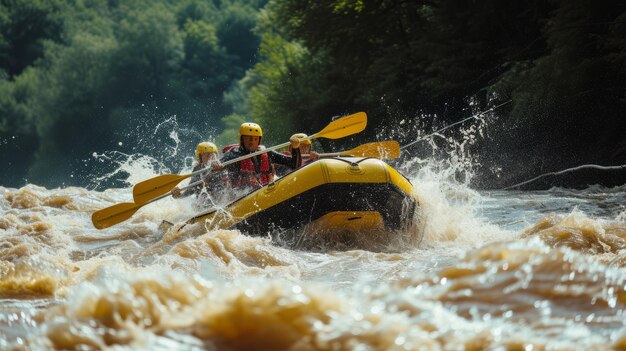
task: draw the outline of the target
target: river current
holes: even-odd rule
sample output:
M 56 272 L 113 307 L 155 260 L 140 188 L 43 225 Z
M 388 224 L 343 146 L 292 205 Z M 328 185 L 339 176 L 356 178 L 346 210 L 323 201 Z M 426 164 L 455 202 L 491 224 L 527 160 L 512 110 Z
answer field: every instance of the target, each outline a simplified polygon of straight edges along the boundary
M 105 230 L 94 230 L 90 217 L 95 210 L 132 199 L 130 188 L 97 191 L 76 187 L 49 189 L 30 184 L 19 189 L 0 187 L 0 350 L 470 350 L 626 350 L 626 185 L 614 188 L 593 187 L 583 190 L 556 188 L 544 191 L 477 191 L 432 172 L 416 171 L 409 175 L 420 202 L 420 225 L 410 233 L 397 233 L 411 240 L 393 244 L 377 243 L 370 247 L 328 246 L 307 250 L 285 246 L 270 237 L 251 237 L 236 231 L 209 231 L 201 224 L 186 227 L 177 235 L 159 228 L 162 220 L 178 223 L 195 214 L 192 199 L 176 200 L 168 198 L 142 208 L 129 220 Z

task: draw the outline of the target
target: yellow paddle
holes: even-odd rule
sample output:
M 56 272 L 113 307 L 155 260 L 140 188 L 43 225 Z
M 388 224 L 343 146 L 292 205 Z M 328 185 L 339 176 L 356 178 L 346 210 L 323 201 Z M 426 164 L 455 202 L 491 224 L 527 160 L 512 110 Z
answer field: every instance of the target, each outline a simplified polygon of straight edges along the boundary
M 120 203 L 97 211 L 92 214 L 92 222 L 95 228 L 100 229 L 107 228 L 116 224 L 124 221 L 128 219 L 140 208 L 146 204 L 124 203 Z
M 167 193 L 181 181 L 198 173 L 207 172 L 207 168 L 192 173 L 183 175 L 167 174 L 155 177 L 137 184 L 133 187 L 133 198 L 135 203 L 143 203 L 159 196 Z M 355 134 L 363 130 L 367 123 L 367 116 L 363 111 L 355 114 L 343 117 L 331 122 L 321 131 L 306 138 L 306 140 L 319 138 L 336 139 Z M 282 144 L 268 148 L 222 163 L 225 166 L 277 149 L 288 146 L 291 142 L 287 142 Z
M 361 145 L 348 151 L 333 153 L 322 153 L 318 155 L 321 157 L 345 156 L 364 157 L 369 157 L 389 159 L 394 159 L 400 156 L 400 146 L 398 142 L 391 140 L 392 141 L 373 142 Z
M 385 159 L 394 159 L 400 157 L 400 146 L 398 142 L 393 140 L 391 141 L 373 142 L 361 145 L 350 150 L 336 153 L 325 153 L 317 154 L 321 157 L 346 156 L 361 157 L 369 157 Z M 204 182 L 202 179 L 189 184 L 184 187 L 180 188 L 181 191 L 198 185 Z M 302 157 L 309 157 L 309 154 L 303 154 Z M 164 196 L 170 195 L 168 194 Z
M 100 229 L 104 229 L 124 221 L 133 216 L 137 210 L 146 205 L 171 195 L 169 192 L 141 204 L 127 202 L 114 205 L 97 211 L 92 214 L 92 222 L 95 228 Z M 180 189 L 183 190 L 194 186 L 204 181 L 200 180 Z
M 165 174 L 139 183 L 133 188 L 133 196 L 136 203 L 121 203 L 100 210 L 93 213 L 92 218 L 93 225 L 98 229 L 106 228 L 126 220 L 132 216 L 137 210 L 147 204 L 161 199 L 170 195 L 170 190 L 174 187 L 181 181 L 195 174 L 210 171 L 206 169 L 203 169 L 192 173 L 184 175 Z M 329 124 L 321 131 L 306 138 L 304 138 L 309 140 L 317 138 L 337 139 L 363 131 L 367 123 L 367 116 L 363 111 L 355 114 L 343 117 L 333 121 Z M 223 163 L 224 166 L 276 149 L 284 147 L 291 143 L 287 142 L 279 145 L 252 153 Z

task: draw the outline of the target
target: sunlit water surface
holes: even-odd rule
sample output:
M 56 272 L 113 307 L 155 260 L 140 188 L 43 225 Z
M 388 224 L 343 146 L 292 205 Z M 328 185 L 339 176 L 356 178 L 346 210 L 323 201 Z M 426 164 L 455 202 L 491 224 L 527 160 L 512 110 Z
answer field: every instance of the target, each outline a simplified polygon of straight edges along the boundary
M 180 234 L 159 230 L 162 219 L 177 223 L 196 213 L 192 199 L 176 200 L 168 198 L 142 208 L 130 220 L 101 231 L 92 228 L 91 212 L 130 199 L 131 189 L 111 189 L 101 192 L 80 188 L 46 189 L 31 184 L 20 189 L 0 188 L 0 349 L 69 350 L 115 349 L 190 350 L 626 350 L 626 186 L 614 188 L 592 187 L 586 190 L 552 189 L 548 191 L 503 191 L 481 192 L 448 180 L 439 173 L 421 171 L 410 176 L 421 204 L 419 232 L 397 234 L 413 238 L 403 245 L 382 243 L 357 249 L 333 245 L 306 250 L 285 246 L 269 237 L 249 237 L 237 231 L 209 231 L 201 224 L 185 227 Z

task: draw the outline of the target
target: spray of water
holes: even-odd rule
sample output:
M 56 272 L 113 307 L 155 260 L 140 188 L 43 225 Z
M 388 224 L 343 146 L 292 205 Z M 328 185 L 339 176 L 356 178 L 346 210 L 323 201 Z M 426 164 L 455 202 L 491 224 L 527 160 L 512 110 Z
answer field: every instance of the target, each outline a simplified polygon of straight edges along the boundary
M 116 151 L 108 151 L 100 154 L 94 152 L 93 158 L 103 163 L 113 164 L 115 169 L 101 176 L 93 178 L 91 187 L 98 188 L 104 182 L 115 180 L 123 185 L 131 185 L 146 179 L 156 176 L 160 174 L 169 172 L 169 168 L 163 163 L 152 157 L 147 155 L 137 154 L 131 155 Z
M 92 154 L 92 160 L 101 164 L 100 170 L 110 169 L 110 171 L 101 172 L 99 176 L 92 177 L 89 187 L 95 189 L 102 189 L 110 187 L 127 187 L 147 179 L 161 174 L 178 172 L 182 173 L 191 171 L 193 165 L 195 144 L 199 141 L 212 140 L 212 136 L 204 136 L 192 129 L 183 127 L 179 124 L 175 115 L 169 117 L 152 127 L 144 125 L 138 127 L 127 137 L 134 141 L 130 152 L 123 152 L 115 150 Z M 151 132 L 144 132 L 151 129 Z
M 479 220 L 475 213 L 477 203 L 482 201 L 480 194 L 470 188 L 469 184 L 474 174 L 474 168 L 478 165 L 472 147 L 479 139 L 484 137 L 494 118 L 490 113 L 478 112 L 463 123 L 457 125 L 455 129 L 441 128 L 434 133 L 417 135 L 416 140 L 423 143 L 413 145 L 411 149 L 404 148 L 405 157 L 402 164 L 395 165 L 403 174 L 407 175 L 414 185 L 420 203 L 419 220 L 422 225 L 409 230 L 418 230 L 422 233 L 400 233 L 408 239 L 409 248 L 418 245 L 432 247 L 436 245 L 443 247 L 448 243 L 456 247 L 475 246 L 477 242 L 484 242 L 503 235 L 502 231 Z M 162 146 L 150 153 L 141 153 L 127 154 L 114 151 L 94 155 L 100 162 L 114 166 L 111 172 L 94 179 L 94 187 L 98 187 L 101 183 L 117 179 L 118 184 L 131 185 L 148 178 L 175 170 L 186 173 L 190 171 L 193 161 L 190 150 L 182 146 L 181 135 L 185 133 L 173 116 L 156 125 L 152 133 L 141 136 L 137 144 L 142 145 L 157 142 Z M 194 205 L 192 199 L 162 201 L 160 206 L 141 210 L 148 218 L 159 217 L 172 221 L 187 218 L 210 208 L 224 209 L 224 199 L 232 199 L 242 194 L 231 194 L 224 191 L 215 200 L 207 193 L 203 205 Z M 415 150 L 419 145 L 419 156 L 411 156 L 409 150 Z M 392 251 L 408 247 L 395 245 Z M 182 201 L 183 206 L 175 204 Z M 471 232 L 466 228 L 475 228 Z M 424 240 L 413 240 L 417 237 Z M 179 167 L 172 167 L 178 163 Z
M 420 208 L 425 222 L 423 246 L 433 249 L 434 247 L 464 249 L 497 239 L 503 240 L 512 238 L 515 234 L 483 221 L 476 212 L 481 202 L 485 200 L 480 193 L 470 188 L 470 183 L 474 176 L 476 168 L 481 166 L 473 146 L 488 136 L 489 128 L 494 125 L 497 117 L 492 113 L 495 109 L 508 103 L 506 102 L 483 112 L 475 111 L 473 115 L 460 121 L 427 134 L 423 132 L 418 133 L 415 139 L 402 147 L 404 159 L 397 169 L 409 176 L 415 188 L 416 197 L 420 198 Z

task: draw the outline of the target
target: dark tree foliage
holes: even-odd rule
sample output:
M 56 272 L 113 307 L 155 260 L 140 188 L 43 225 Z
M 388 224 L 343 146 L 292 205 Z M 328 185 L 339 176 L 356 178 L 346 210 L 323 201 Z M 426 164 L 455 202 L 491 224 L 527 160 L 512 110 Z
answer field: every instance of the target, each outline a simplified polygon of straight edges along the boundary
M 110 0 L 75 1 L 67 0 L 41 1 L 1 0 L 0 5 L 0 163 L 8 165 L 10 170 L 0 174 L 0 185 L 17 186 L 27 181 L 49 186 L 68 184 L 86 185 L 91 177 L 102 173 L 97 164 L 87 162 L 93 153 L 111 150 L 133 153 L 156 149 L 159 145 L 147 145 L 137 142 L 137 138 L 154 131 L 154 126 L 176 114 L 180 129 L 191 129 L 195 140 L 182 140 L 186 149 L 209 135 L 208 131 L 220 127 L 220 118 L 229 111 L 223 100 L 225 91 L 245 75 L 258 48 L 259 38 L 252 31 L 261 2 L 188 0 L 184 1 Z
M 380 123 L 413 117 L 422 112 L 435 113 L 449 121 L 463 117 L 461 113 L 467 106 L 467 98 L 483 90 L 501 74 L 510 60 L 538 56 L 541 45 L 533 43 L 540 34 L 540 27 L 549 6 L 534 8 L 527 4 L 506 4 L 496 1 L 480 2 L 454 1 L 417 2 L 392 0 L 374 1 L 279 1 L 271 3 L 274 29 L 287 39 L 299 42 L 310 51 L 311 61 L 317 62 L 314 73 L 320 78 L 312 80 L 321 84 L 315 88 L 319 94 L 330 91 L 328 102 L 316 104 L 319 108 L 309 113 L 313 116 L 327 117 L 329 113 L 366 109 Z M 298 79 L 301 74 L 292 70 L 283 79 Z M 314 123 L 316 127 L 324 123 L 304 120 L 301 127 Z M 306 63 L 301 68 L 311 71 L 313 67 Z
M 257 12 L 254 8 L 241 6 L 229 5 L 223 9 L 217 28 L 217 36 L 219 37 L 220 43 L 233 58 L 232 66 L 248 70 L 256 61 L 256 55 L 260 40 L 258 36 L 253 31 L 256 24 L 256 18 Z
M 505 150 L 501 155 L 508 158 L 499 161 L 528 178 L 534 174 L 576 166 L 585 163 L 597 163 L 607 165 L 626 164 L 624 121 L 626 117 L 626 102 L 623 98 L 626 91 L 626 73 L 623 53 L 625 44 L 624 27 L 625 5 L 616 3 L 596 3 L 584 1 L 555 1 L 556 8 L 542 27 L 541 38 L 546 42 L 546 48 L 539 57 L 531 60 L 518 60 L 489 89 L 513 100 L 513 111 L 503 119 L 501 128 L 496 135 L 496 145 L 486 145 L 489 154 L 497 155 L 497 149 Z M 563 180 L 567 184 L 593 184 L 604 177 L 607 184 L 624 184 L 624 173 L 608 174 L 593 174 L 588 178 Z M 504 182 L 517 180 L 514 173 L 503 176 Z M 520 159 L 524 160 L 523 165 L 518 164 Z
M 26 68 L 43 55 L 44 47 L 43 40 L 61 40 L 63 25 L 63 19 L 61 13 L 62 1 L 56 0 L 1 0 L 0 5 L 0 68 L 10 77 L 20 74 Z
M 482 186 L 501 186 L 545 172 L 586 163 L 625 164 L 623 121 L 625 117 L 624 20 L 626 6 L 621 2 L 557 1 L 509 2 L 494 1 L 440 0 L 420 2 L 395 0 L 361 1 L 335 0 L 285 0 L 272 2 L 268 7 L 270 24 L 263 29 L 303 47 L 306 52 L 287 64 L 275 75 L 265 73 L 258 84 L 263 86 L 264 99 L 252 95 L 251 111 L 267 120 L 275 112 L 301 130 L 314 132 L 327 123 L 329 116 L 338 112 L 367 111 L 370 117 L 370 134 L 390 135 L 408 142 L 418 134 L 465 118 L 478 108 L 484 109 L 504 101 L 512 100 L 507 110 L 499 110 L 500 120 L 491 127 L 489 137 L 479 145 L 482 164 L 487 165 L 482 171 Z M 501 166 L 503 175 L 496 179 L 490 171 Z M 270 64 L 264 63 L 254 69 L 262 72 Z M 282 67 L 272 56 L 262 58 Z M 613 183 L 624 183 L 623 175 Z M 401 120 L 411 121 L 399 128 Z M 419 153 L 419 144 L 411 151 Z
M 404 0 L 156 0 L 33 0 L 0 0 L 0 164 L 9 165 L 11 171 L 1 173 L 0 184 L 18 186 L 27 181 L 44 185 L 85 184 L 85 179 L 103 171 L 84 162 L 94 152 L 117 150 L 128 153 L 146 152 L 145 147 L 159 148 L 160 138 L 146 144 L 138 134 L 153 133 L 156 125 L 175 114 L 181 130 L 193 130 L 180 147 L 191 150 L 194 144 L 217 130 L 223 130 L 217 139 L 220 145 L 236 141 L 236 126 L 247 119 L 263 124 L 266 143 L 280 143 L 297 131 L 312 133 L 324 127 L 332 116 L 366 110 L 369 116 L 367 132 L 331 143 L 334 148 L 390 137 L 404 143 L 505 101 L 510 103 L 496 112 L 482 141 L 472 146 L 484 168 L 479 170 L 478 186 L 500 187 L 547 172 L 587 163 L 626 164 L 626 137 L 622 125 L 626 117 L 626 6 L 623 1 L 553 0 L 536 1 Z M 591 182 L 624 183 L 624 175 L 594 175 L 563 180 L 565 185 L 581 185 Z M 406 151 L 413 155 L 425 152 L 418 142 Z M 83 174 L 70 180 L 69 174 Z

